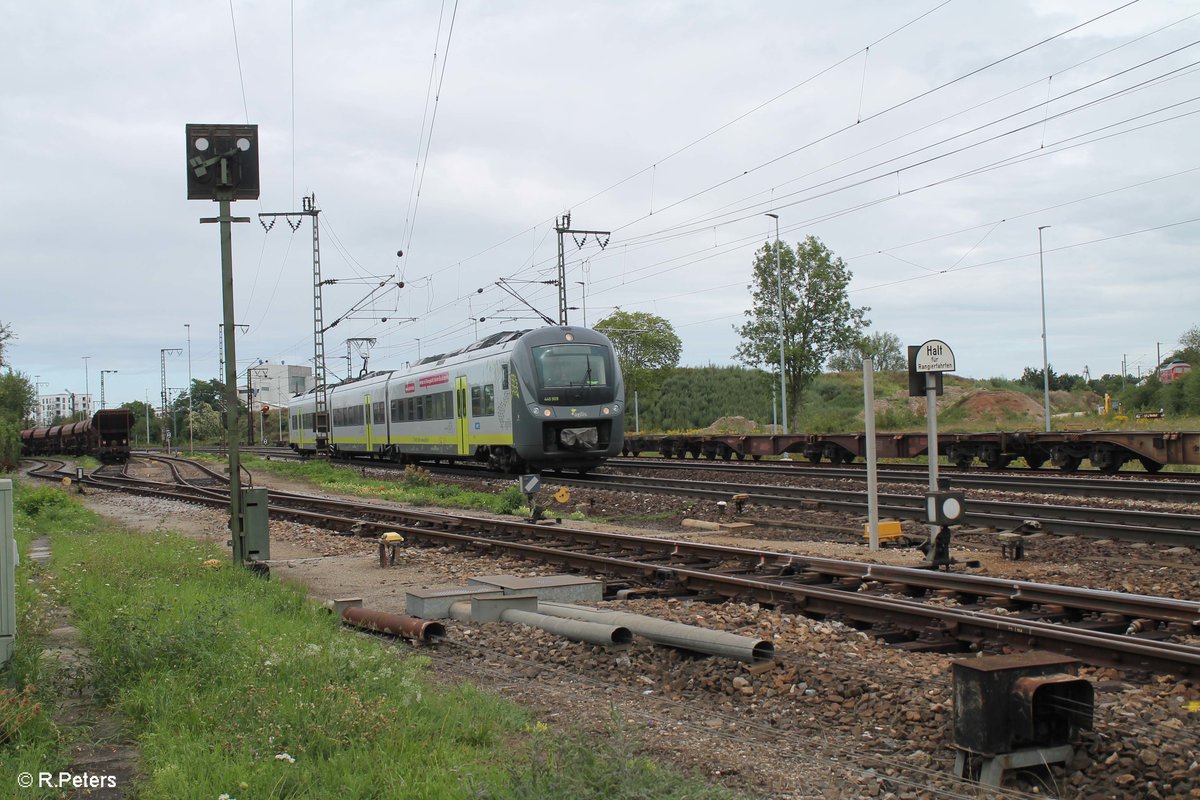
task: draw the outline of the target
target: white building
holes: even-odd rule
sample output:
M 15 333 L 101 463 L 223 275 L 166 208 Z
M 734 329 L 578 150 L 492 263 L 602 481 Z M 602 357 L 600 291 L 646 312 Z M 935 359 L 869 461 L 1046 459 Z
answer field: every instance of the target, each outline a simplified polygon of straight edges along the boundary
M 41 427 L 49 426 L 55 419 L 60 417 L 67 418 L 77 412 L 82 411 L 86 417 L 92 417 L 94 410 L 91 395 L 66 392 L 66 393 L 38 396 L 36 420 L 37 425 Z
M 264 403 L 273 409 L 288 406 L 292 395 L 306 392 L 313 388 L 312 368 L 307 366 L 297 366 L 284 364 L 264 363 L 250 368 L 249 380 L 253 395 L 252 405 L 254 410 L 259 410 Z M 239 388 L 239 395 L 244 400 L 246 396 L 246 385 L 242 384 Z

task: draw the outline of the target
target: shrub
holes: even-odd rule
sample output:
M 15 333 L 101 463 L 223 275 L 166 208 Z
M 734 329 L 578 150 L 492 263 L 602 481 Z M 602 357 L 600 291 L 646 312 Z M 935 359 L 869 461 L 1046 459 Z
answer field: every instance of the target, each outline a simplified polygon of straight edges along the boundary
M 71 507 L 71 500 L 62 492 L 50 487 L 40 487 L 18 493 L 14 500 L 15 509 L 31 517 L 35 517 L 45 509 L 65 509 Z
M 433 481 L 430 472 L 426 469 L 416 465 L 408 465 L 404 469 L 402 482 L 409 487 L 429 487 L 433 485 Z

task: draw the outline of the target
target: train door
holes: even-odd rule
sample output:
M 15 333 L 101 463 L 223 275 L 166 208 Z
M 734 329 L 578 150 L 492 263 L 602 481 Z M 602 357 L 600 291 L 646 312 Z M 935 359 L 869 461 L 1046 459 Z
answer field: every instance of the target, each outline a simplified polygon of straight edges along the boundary
M 365 440 L 365 448 L 367 453 L 373 452 L 373 442 L 372 437 L 373 425 L 371 395 L 365 394 L 363 400 Z
M 469 401 L 466 376 L 455 376 L 455 411 L 458 455 L 469 455 L 467 440 L 469 425 L 468 415 Z

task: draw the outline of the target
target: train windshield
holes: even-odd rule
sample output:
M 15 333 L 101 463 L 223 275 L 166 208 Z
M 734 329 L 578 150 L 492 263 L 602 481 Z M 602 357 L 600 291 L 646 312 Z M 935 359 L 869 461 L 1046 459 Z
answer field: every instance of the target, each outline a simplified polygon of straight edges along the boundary
M 532 348 L 541 402 L 588 403 L 610 402 L 614 377 L 610 350 L 604 346 L 587 344 L 556 344 Z

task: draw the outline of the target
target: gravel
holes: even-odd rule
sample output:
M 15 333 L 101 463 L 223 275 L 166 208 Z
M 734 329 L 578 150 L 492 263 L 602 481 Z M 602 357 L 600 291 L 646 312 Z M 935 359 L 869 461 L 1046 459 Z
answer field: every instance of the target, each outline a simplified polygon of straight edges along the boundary
M 656 598 L 604 605 L 671 620 L 770 639 L 779 657 L 763 670 L 727 660 L 697 657 L 637 640 L 631 649 L 616 651 L 565 641 L 536 630 L 503 624 L 449 623 L 448 641 L 419 650 L 433 659 L 432 675 L 439 681 L 467 680 L 530 705 L 548 722 L 605 734 L 615 710 L 637 734 L 646 752 L 750 795 L 787 798 L 893 798 L 991 796 L 952 778 L 950 656 L 897 650 L 835 620 L 814 620 L 757 605 Z M 1090 798 L 1200 798 L 1200 689 L 1194 681 L 1082 668 L 1096 690 L 1095 730 L 1085 733 L 1073 763 L 1011 773 L 1006 787 L 1039 796 Z M 367 607 L 400 612 L 405 588 L 463 582 L 474 574 L 551 575 L 551 569 L 506 558 L 472 555 L 445 548 L 413 547 L 401 549 L 398 568 L 379 569 L 375 545 L 294 523 L 272 521 L 273 574 L 307 584 L 315 597 L 362 596 Z M 1194 554 L 1163 554 L 1151 548 L 1038 539 L 1029 542 L 1025 561 L 1011 562 L 967 536 L 959 538 L 956 556 L 980 558 L 985 574 L 1196 598 L 1197 566 Z M 861 532 L 861 520 L 845 515 L 747 508 L 747 515 L 789 519 L 796 528 L 761 528 L 739 535 L 684 532 L 678 526 L 683 517 L 718 518 L 711 504 L 657 496 L 574 490 L 570 508 L 585 508 L 627 531 L 630 520 L 651 531 L 708 540 L 762 541 L 817 554 L 912 563 L 911 549 L 867 553 L 853 533 L 831 542 L 831 528 Z M 90 499 L 97 510 L 138 527 L 166 527 L 216 539 L 226 535 L 222 513 L 168 501 L 95 492 Z M 511 481 L 473 478 L 454 481 L 497 491 Z M 255 482 L 278 486 L 282 481 L 261 477 Z

